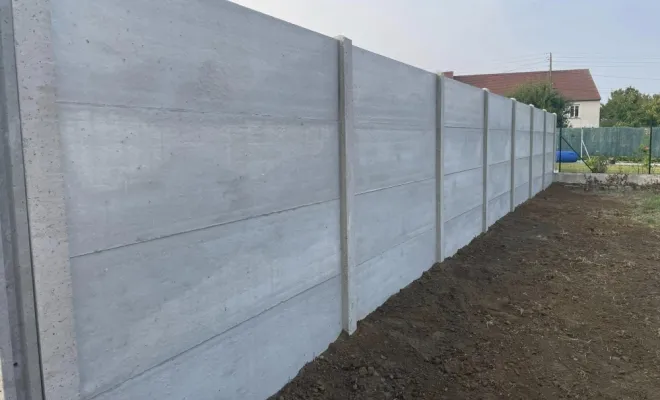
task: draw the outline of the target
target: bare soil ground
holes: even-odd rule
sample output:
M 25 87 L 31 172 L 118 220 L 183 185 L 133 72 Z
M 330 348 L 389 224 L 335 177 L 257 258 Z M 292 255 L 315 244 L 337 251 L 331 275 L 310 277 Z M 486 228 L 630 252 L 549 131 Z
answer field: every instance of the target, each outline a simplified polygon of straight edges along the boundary
M 349 338 L 342 337 L 323 354 L 303 369 L 274 399 L 660 399 L 660 231 L 652 217 L 654 200 L 648 200 L 642 192 L 621 194 L 593 193 L 556 184 L 494 225 L 490 230 L 450 259 L 434 267 L 360 323 L 357 332 Z

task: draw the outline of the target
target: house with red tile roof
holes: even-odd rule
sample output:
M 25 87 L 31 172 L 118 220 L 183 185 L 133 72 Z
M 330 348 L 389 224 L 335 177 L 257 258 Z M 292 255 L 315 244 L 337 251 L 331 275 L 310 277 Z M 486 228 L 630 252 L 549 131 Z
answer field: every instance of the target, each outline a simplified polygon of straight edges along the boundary
M 480 88 L 487 88 L 494 93 L 506 96 L 516 89 L 519 85 L 530 82 L 551 81 L 554 88 L 572 103 L 570 113 L 570 123 L 572 127 L 598 127 L 600 120 L 600 103 L 601 97 L 590 72 L 588 69 L 576 69 L 572 70 L 561 70 L 553 71 L 551 75 L 548 71 L 540 71 L 513 73 L 470 75 L 462 75 L 456 76 L 451 72 L 444 74 L 449 77 Z

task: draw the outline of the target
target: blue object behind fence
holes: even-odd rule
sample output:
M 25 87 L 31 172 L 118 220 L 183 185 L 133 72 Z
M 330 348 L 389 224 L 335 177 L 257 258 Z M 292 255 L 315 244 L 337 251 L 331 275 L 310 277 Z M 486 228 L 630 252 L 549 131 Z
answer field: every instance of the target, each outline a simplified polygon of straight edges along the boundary
M 577 162 L 578 158 L 579 158 L 577 153 L 573 151 L 557 151 L 556 154 L 556 162 L 569 163 L 573 163 Z

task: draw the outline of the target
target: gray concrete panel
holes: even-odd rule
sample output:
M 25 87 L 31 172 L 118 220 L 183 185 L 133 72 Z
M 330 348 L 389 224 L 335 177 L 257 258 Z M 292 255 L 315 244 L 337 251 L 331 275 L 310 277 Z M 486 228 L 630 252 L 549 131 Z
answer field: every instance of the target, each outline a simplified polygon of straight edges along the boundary
M 514 175 L 515 185 L 513 186 L 517 187 L 521 185 L 529 182 L 529 157 L 523 157 L 516 160 Z
M 483 128 L 475 129 L 469 129 L 445 127 L 443 132 L 444 171 L 445 176 L 455 173 L 479 167 L 483 164 Z
M 511 160 L 511 130 L 496 130 L 490 129 L 488 133 L 488 161 L 490 165 Z
M 78 105 L 60 105 L 61 131 L 66 163 L 69 226 L 72 256 L 153 239 L 304 205 L 338 198 L 338 125 L 334 122 L 312 121 L 296 121 L 274 118 L 253 118 L 156 110 L 97 107 Z
M 333 201 L 161 239 L 78 257 L 72 259 L 76 322 L 82 391 L 86 395 L 92 395 L 113 386 L 245 321 L 287 299 L 340 273 L 339 254 L 339 201 Z
M 226 1 L 193 0 L 189 1 L 163 0 L 156 3 L 145 0 L 98 0 L 92 1 L 58 0 L 53 3 L 53 41 L 58 73 L 58 101 L 67 102 L 171 109 L 236 114 L 336 120 L 338 109 L 338 46 L 335 40 Z
M 517 206 L 523 203 L 529 199 L 529 185 L 526 183 L 517 187 L 516 188 L 514 192 L 514 198 L 515 206 Z
M 386 124 L 391 127 L 396 127 L 407 130 L 434 130 L 435 124 L 435 85 L 436 75 L 431 73 L 362 49 L 355 47 L 353 59 L 354 77 L 354 91 L 356 124 L 360 127 Z
M 532 177 L 541 177 L 543 174 L 543 166 L 544 158 L 543 154 L 541 154 L 533 156 L 532 161 Z
M 531 126 L 531 110 L 529 105 L 518 102 L 516 102 L 516 130 L 525 131 L 529 133 Z
M 543 148 L 543 141 L 544 137 L 543 133 L 535 130 L 533 134 L 533 154 L 534 156 L 541 155 L 544 153 Z
M 546 133 L 547 131 L 549 135 L 554 133 L 555 123 L 555 118 L 554 114 L 547 112 L 545 121 Z
M 511 164 L 508 160 L 500 163 L 489 166 L 488 181 L 487 189 L 488 195 L 487 199 L 491 200 L 502 195 L 502 194 L 510 191 L 511 187 Z
M 508 98 L 491 93 L 489 93 L 489 98 L 488 105 L 489 109 L 488 114 L 488 127 L 492 130 L 499 130 L 497 129 L 505 130 L 509 132 L 511 131 L 512 117 L 512 110 L 513 104 L 510 98 Z
M 423 181 L 358 195 L 355 200 L 354 231 L 356 238 L 356 264 L 361 264 L 433 227 L 435 219 L 435 182 L 432 178 Z
M 554 162 L 556 157 L 556 153 L 553 151 L 554 152 L 550 152 L 546 153 L 546 155 L 544 159 L 545 165 L 545 169 L 546 173 L 553 172 L 554 166 Z M 552 144 L 552 142 L 549 143 Z
M 449 175 L 445 175 L 444 186 L 444 213 L 443 218 L 448 221 L 470 210 L 483 204 L 483 174 L 482 167 Z M 446 235 L 450 235 L 447 231 Z
M 543 190 L 542 183 L 542 177 L 537 177 L 532 180 L 532 191 L 533 195 L 537 194 L 538 193 L 542 190 Z
M 451 257 L 461 248 L 467 245 L 477 236 L 482 233 L 482 206 L 480 205 L 454 218 L 449 221 L 445 222 L 445 252 L 446 257 Z
M 534 127 L 534 131 L 542 133 L 544 131 L 545 123 L 545 119 L 544 119 L 546 112 L 540 109 L 535 108 L 533 109 Z
M 550 186 L 552 184 L 554 176 L 554 173 L 552 172 L 548 172 L 550 173 L 546 173 L 545 180 L 546 188 Z
M 488 216 L 488 226 L 491 226 L 500 219 L 509 213 L 510 209 L 510 204 L 511 200 L 510 191 L 507 191 L 501 195 L 490 200 L 488 208 L 489 211 Z
M 355 114 L 357 130 L 356 144 L 359 161 L 356 166 L 357 193 L 430 178 L 434 177 L 435 115 L 435 75 L 410 66 L 355 47 L 354 52 L 354 84 Z
M 356 285 L 359 293 L 357 310 L 358 318 L 362 319 L 381 305 L 391 296 L 419 277 L 435 263 L 435 230 L 431 227 L 424 231 L 404 242 L 375 257 L 358 267 L 356 275 Z
M 531 139 L 529 130 L 516 130 L 515 134 L 516 136 L 515 144 L 516 148 L 515 153 L 517 158 L 524 157 L 528 157 L 530 154 L 530 141 Z
M 356 189 L 358 193 L 413 182 L 435 178 L 435 130 L 411 130 L 394 128 L 387 124 L 379 125 L 371 124 L 373 126 L 357 128 L 356 149 L 358 156 L 356 166 Z
M 484 97 L 483 90 L 460 82 L 452 79 L 446 79 L 444 99 L 445 99 L 445 109 L 444 114 L 446 127 L 472 128 L 483 129 L 484 113 Z
M 183 399 L 206 400 L 262 400 L 268 398 L 294 377 L 303 366 L 327 348 L 328 344 L 335 340 L 341 331 L 340 278 L 336 277 L 286 301 L 225 333 L 210 340 L 154 368 L 95 398 L 99 400 L 139 399 L 144 400 L 179 400 Z

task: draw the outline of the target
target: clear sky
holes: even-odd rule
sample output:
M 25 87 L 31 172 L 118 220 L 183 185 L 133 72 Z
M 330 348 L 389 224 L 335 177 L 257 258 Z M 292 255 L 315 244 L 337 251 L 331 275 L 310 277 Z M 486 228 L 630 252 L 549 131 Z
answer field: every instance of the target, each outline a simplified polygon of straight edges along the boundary
M 452 70 L 457 74 L 511 72 L 548 69 L 548 52 L 553 52 L 554 69 L 590 68 L 605 103 L 611 90 L 622 87 L 634 86 L 646 93 L 660 93 L 660 0 L 377 0 L 233 0 L 237 3 L 329 36 L 343 35 L 352 39 L 355 45 L 433 72 Z

